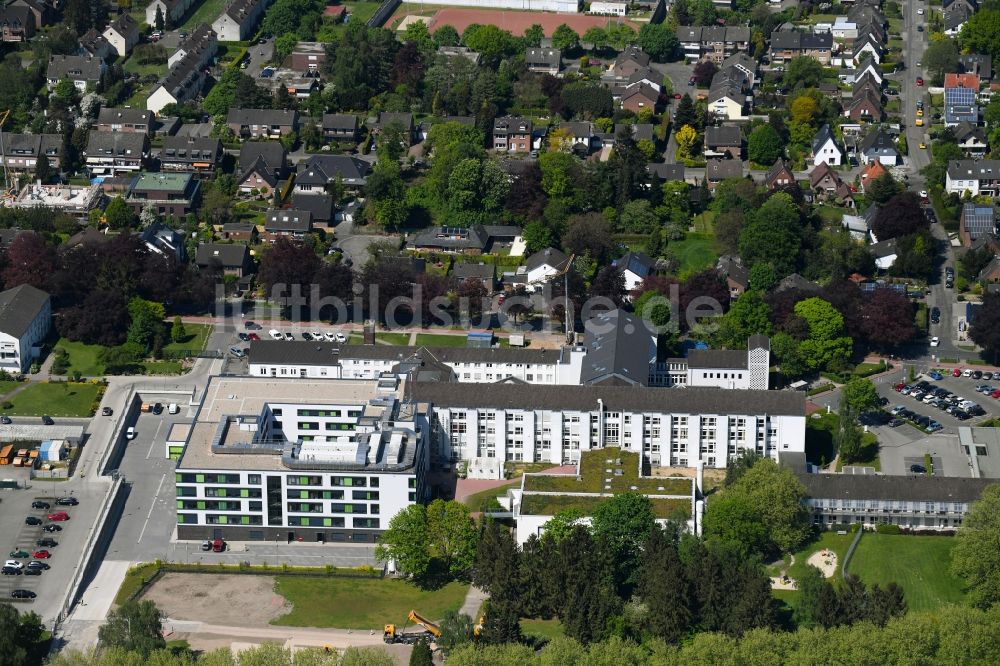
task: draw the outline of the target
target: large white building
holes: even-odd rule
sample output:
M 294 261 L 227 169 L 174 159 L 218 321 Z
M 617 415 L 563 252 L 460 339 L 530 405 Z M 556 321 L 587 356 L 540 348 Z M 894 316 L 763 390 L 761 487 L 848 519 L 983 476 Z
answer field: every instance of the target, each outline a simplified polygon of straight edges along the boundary
M 509 9 L 527 11 L 545 11 L 567 13 L 579 13 L 579 0 L 403 0 L 407 4 L 419 4 L 454 6 L 477 8 L 490 8 Z
M 436 382 L 409 382 L 406 395 L 414 402 L 434 404 L 432 455 L 441 460 L 541 462 L 560 464 L 578 462 L 583 451 L 615 446 L 644 455 L 652 466 L 695 467 L 699 461 L 712 468 L 724 468 L 730 458 L 749 448 L 776 460 L 783 454 L 805 452 L 805 395 L 790 391 L 762 391 L 701 388 L 662 390 L 628 386 L 580 386 L 572 388 L 508 383 L 497 384 L 473 392 L 461 384 Z
M 236 541 L 374 542 L 396 513 L 414 503 L 428 499 L 423 479 L 429 463 L 428 439 L 432 405 L 404 400 L 403 382 L 393 377 L 379 381 L 322 381 L 213 377 L 208 384 L 197 418 L 191 427 L 176 467 L 178 539 L 187 540 L 218 538 Z
M 22 373 L 27 372 L 32 362 L 38 355 L 41 343 L 46 337 L 51 327 L 51 304 L 49 294 L 30 285 L 24 284 L 0 293 L 0 369 L 14 373 Z

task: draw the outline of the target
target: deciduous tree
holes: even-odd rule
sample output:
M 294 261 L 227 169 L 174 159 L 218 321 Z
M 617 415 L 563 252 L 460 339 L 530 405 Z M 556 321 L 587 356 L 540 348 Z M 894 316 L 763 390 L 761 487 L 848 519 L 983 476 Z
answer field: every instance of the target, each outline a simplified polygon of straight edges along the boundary
M 771 165 L 784 154 L 784 143 L 776 130 L 769 124 L 760 124 L 749 136 L 747 147 L 749 159 L 754 162 L 761 165 Z
M 984 489 L 978 501 L 973 503 L 963 520 L 957 536 L 957 544 L 952 551 L 951 571 L 964 580 L 968 590 L 970 603 L 977 608 L 987 609 L 1000 603 L 1000 548 L 996 548 L 1000 540 L 1000 484 L 995 484 Z
M 152 651 L 163 648 L 166 644 L 162 634 L 161 613 L 153 601 L 132 601 L 125 601 L 125 603 L 109 612 L 104 624 L 99 628 L 99 641 L 103 646 L 120 648 L 138 653 L 144 657 L 148 657 Z

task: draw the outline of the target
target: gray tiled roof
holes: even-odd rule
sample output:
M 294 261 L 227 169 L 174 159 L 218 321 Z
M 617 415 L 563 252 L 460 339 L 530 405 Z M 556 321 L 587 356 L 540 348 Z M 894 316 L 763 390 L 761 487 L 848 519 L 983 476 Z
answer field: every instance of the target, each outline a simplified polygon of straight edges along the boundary
M 581 380 L 584 384 L 608 381 L 646 386 L 649 378 L 651 356 L 655 358 L 655 345 L 653 335 L 639 318 L 620 310 L 614 310 L 596 315 L 586 322 L 586 341 L 587 353 L 583 361 Z
M 567 255 L 557 249 L 550 247 L 535 253 L 529 256 L 526 261 L 526 266 L 529 271 L 546 264 L 555 268 L 559 269 L 563 268 L 568 260 Z
M 293 209 L 281 209 L 279 210 L 270 210 L 265 213 L 265 231 L 270 232 L 307 232 L 311 230 L 312 226 L 312 217 L 311 212 Z
M 144 109 L 136 108 L 115 108 L 105 107 L 100 110 L 97 119 L 97 124 L 145 124 L 148 126 L 152 121 L 152 112 Z
M 719 146 L 729 147 L 730 146 L 740 146 L 742 143 L 742 134 L 739 127 L 731 125 L 723 125 L 721 126 L 710 126 L 705 129 L 705 144 L 710 147 Z
M 808 497 L 818 499 L 889 500 L 911 501 L 968 502 L 978 500 L 986 486 L 993 484 L 994 480 L 959 477 L 822 474 L 802 474 L 798 477 L 805 487 Z
M 215 259 L 225 268 L 235 268 L 243 266 L 246 259 L 249 255 L 249 248 L 244 244 L 202 243 L 198 245 L 195 263 L 200 266 L 207 266 Z
M 90 56 L 62 55 L 52 55 L 49 60 L 46 77 L 51 80 L 59 79 L 66 77 L 73 80 L 99 81 L 101 75 L 103 60 Z
M 293 126 L 297 123 L 298 112 L 294 110 L 274 109 L 238 109 L 230 108 L 227 117 L 227 124 L 254 125 L 270 125 Z
M 744 350 L 692 349 L 688 354 L 688 367 L 695 369 L 747 369 L 748 353 Z
M 389 345 L 341 345 L 337 343 L 296 341 L 260 340 L 250 343 L 250 362 L 257 364 L 334 365 L 339 359 L 400 360 L 418 355 L 425 355 L 440 362 L 457 363 L 483 362 L 536 364 L 557 362 L 562 356 L 561 350 L 497 347 L 487 349 L 456 347 L 442 348 Z
M 0 293 L 0 331 L 16 339 L 22 336 L 37 316 L 49 297 L 47 293 L 30 285 L 22 284 L 22 285 L 9 289 Z

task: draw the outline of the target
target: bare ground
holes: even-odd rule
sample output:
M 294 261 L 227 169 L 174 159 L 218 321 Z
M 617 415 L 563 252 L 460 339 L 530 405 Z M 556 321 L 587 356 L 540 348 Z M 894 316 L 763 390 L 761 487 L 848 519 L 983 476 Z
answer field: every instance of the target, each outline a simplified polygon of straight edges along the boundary
M 247 627 L 268 626 L 271 620 L 292 611 L 292 605 L 274 591 L 274 578 L 270 576 L 181 573 L 166 573 L 143 593 L 142 598 L 154 601 L 164 614 L 172 619 L 198 621 L 214 624 Z

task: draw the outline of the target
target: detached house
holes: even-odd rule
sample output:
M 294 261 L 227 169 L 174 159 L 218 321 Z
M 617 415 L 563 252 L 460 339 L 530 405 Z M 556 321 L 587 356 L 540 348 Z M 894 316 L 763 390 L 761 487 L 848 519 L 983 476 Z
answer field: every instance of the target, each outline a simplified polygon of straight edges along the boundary
M 568 269 L 569 265 L 569 257 L 559 250 L 550 247 L 529 256 L 526 261 L 526 280 L 530 290 L 546 282 L 553 277 Z
M 944 3 L 943 18 L 944 33 L 946 36 L 953 37 L 957 36 L 966 22 L 976 13 L 977 7 L 973 0 L 953 0 L 949 3 Z
M 731 299 L 736 299 L 746 291 L 749 287 L 749 271 L 742 263 L 741 259 L 737 256 L 723 255 L 717 262 L 716 269 L 720 275 L 726 279 Z
M 561 69 L 561 50 L 550 48 L 532 47 L 525 50 L 525 65 L 529 71 L 540 73 L 546 73 L 554 76 L 558 75 Z
M 57 18 L 57 11 L 54 5 L 59 3 L 53 2 L 53 0 L 12 0 L 6 4 L 10 8 L 24 8 L 28 10 L 30 17 L 34 23 L 34 29 L 33 34 L 39 32 L 43 27 L 54 24 Z
M 278 141 L 255 141 L 242 144 L 239 157 L 239 173 L 237 186 L 242 194 L 251 194 L 254 190 L 268 194 L 277 187 L 279 180 L 283 178 L 287 169 L 287 149 Z
M 962 122 L 967 122 L 974 125 L 978 124 L 978 112 L 977 97 L 979 89 L 979 77 L 974 74 L 950 74 L 945 76 L 944 107 L 944 119 L 946 127 L 952 127 Z
M 969 247 L 977 240 L 983 237 L 1000 233 L 1000 219 L 997 215 L 997 211 L 993 206 L 973 203 L 967 203 L 963 206 L 960 218 L 959 234 L 963 247 Z
M 533 149 L 532 140 L 532 120 L 523 117 L 505 116 L 498 118 L 494 121 L 493 136 L 493 149 L 498 151 L 526 153 Z
M 779 158 L 768 171 L 765 177 L 764 184 L 771 190 L 792 186 L 796 185 L 796 180 L 794 174 L 783 159 Z
M 284 237 L 293 240 L 304 240 L 308 234 L 312 232 L 312 215 L 307 211 L 292 209 L 281 209 L 277 210 L 270 210 L 265 213 L 265 223 L 263 237 L 267 242 L 273 243 L 279 238 Z
M 972 196 L 984 195 L 997 196 L 1000 192 L 1000 160 L 954 160 L 949 163 L 946 172 L 946 183 L 945 190 L 949 193 L 963 195 L 966 191 Z
M 253 263 L 248 246 L 244 244 L 199 243 L 196 254 L 195 263 L 200 269 L 238 277 L 245 277 L 254 273 Z
M 88 85 L 96 86 L 107 69 L 103 60 L 88 56 L 66 55 L 52 55 L 49 59 L 46 76 L 48 88 L 50 92 L 61 79 L 69 79 L 79 91 L 86 92 Z
M 104 30 L 103 35 L 119 56 L 123 59 L 130 54 L 135 45 L 139 43 L 140 39 L 138 24 L 129 13 L 122 13 Z
M 86 57 L 91 57 L 107 61 L 116 55 L 115 49 L 111 44 L 98 30 L 92 28 L 79 38 L 79 48 L 76 54 Z
M 357 116 L 350 114 L 335 114 L 329 113 L 323 115 L 321 129 L 325 138 L 330 141 L 336 141 L 350 143 L 356 143 L 359 138 L 359 125 Z
M 817 133 L 812 142 L 812 159 L 814 166 L 824 163 L 834 166 L 838 166 L 842 164 L 844 155 L 843 151 L 838 144 L 834 135 L 828 124 L 824 124 Z
M 300 73 L 314 73 L 320 70 L 325 64 L 327 60 L 326 44 L 318 42 L 307 42 L 299 41 L 288 58 L 289 67 L 293 70 Z
M 294 110 L 272 109 L 230 109 L 227 118 L 227 125 L 234 134 L 244 140 L 265 138 L 274 139 L 289 135 L 298 128 L 298 113 Z
M 705 128 L 704 147 L 704 156 L 709 157 L 726 157 L 737 160 L 742 159 L 743 139 L 742 133 L 739 127 L 732 125 L 712 126 Z
M 140 171 L 149 155 L 149 140 L 145 134 L 138 133 L 106 132 L 92 131 L 89 135 L 88 143 L 83 155 L 90 176 L 116 176 L 136 173 Z
M 402 112 L 381 112 L 373 119 L 369 119 L 369 126 L 374 134 L 381 134 L 387 127 L 394 126 L 401 129 L 403 137 L 402 140 L 404 147 L 409 148 L 412 144 L 415 137 L 415 126 L 412 113 Z
M 859 161 L 866 165 L 873 161 L 877 160 L 885 166 L 894 166 L 901 164 L 902 160 L 895 143 L 895 139 L 889 134 L 880 128 L 875 128 L 864 137 L 859 145 L 858 150 Z
M 243 41 L 252 36 L 254 30 L 269 4 L 271 0 L 232 0 L 216 20 L 212 23 L 212 27 L 218 36 L 218 41 L 229 42 Z
M 718 184 L 724 180 L 732 178 L 743 178 L 744 172 L 742 161 L 736 160 L 731 160 L 709 159 L 706 164 L 705 175 L 709 189 L 714 189 Z
M 645 82 L 640 83 L 627 86 L 621 95 L 621 105 L 623 109 L 638 113 L 644 109 L 647 108 L 655 111 L 656 106 L 659 100 L 659 90 L 655 87 Z
M 623 275 L 625 282 L 625 288 L 626 292 L 631 292 L 638 288 L 646 278 L 653 273 L 655 263 L 651 258 L 640 252 L 630 252 L 620 258 L 614 261 L 613 266 Z
M 984 156 L 988 147 L 988 141 L 986 133 L 984 129 L 969 122 L 963 121 L 954 126 L 952 130 L 958 145 L 965 153 L 969 157 L 976 158 L 980 158 Z
M 846 206 L 853 207 L 854 204 L 851 191 L 848 185 L 844 183 L 838 173 L 825 163 L 820 163 L 810 174 L 810 187 L 814 193 L 828 199 L 842 200 Z
M 868 164 L 862 171 L 860 175 L 861 190 L 865 193 L 871 184 L 889 173 L 879 160 L 871 160 Z
M 299 164 L 296 174 L 294 192 L 299 193 L 310 193 L 325 194 L 327 186 L 339 180 L 347 189 L 356 191 L 364 186 L 371 167 L 369 163 L 352 156 L 342 155 L 311 155 L 308 160 Z

